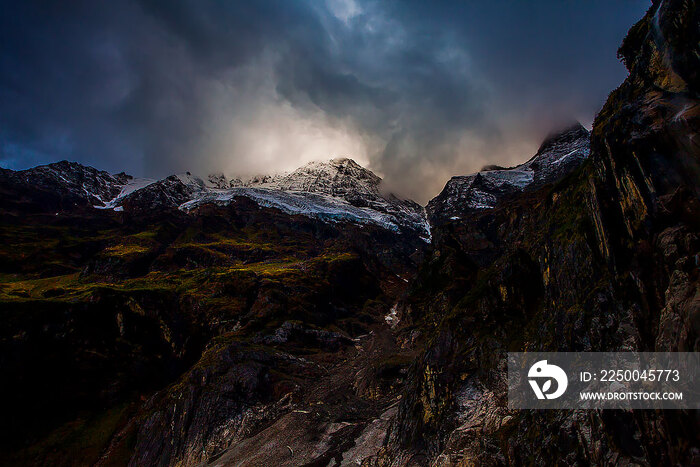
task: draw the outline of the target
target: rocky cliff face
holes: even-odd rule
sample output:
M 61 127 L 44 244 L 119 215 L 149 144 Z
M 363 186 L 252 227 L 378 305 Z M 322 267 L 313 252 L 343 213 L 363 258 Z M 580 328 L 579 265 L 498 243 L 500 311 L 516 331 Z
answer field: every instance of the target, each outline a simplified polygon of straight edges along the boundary
M 631 75 L 610 97 L 594 122 L 590 157 L 577 172 L 550 186 L 498 201 L 491 209 L 469 209 L 457 213 L 460 218 L 433 226 L 434 249 L 398 310 L 406 344 L 422 350 L 412 369 L 384 452 L 368 463 L 375 465 L 458 465 L 549 464 L 554 458 L 567 465 L 594 464 L 690 465 L 699 462 L 696 414 L 679 411 L 615 411 L 559 412 L 508 411 L 506 401 L 506 352 L 532 350 L 563 351 L 699 351 L 700 287 L 698 261 L 700 249 L 699 198 L 700 145 L 697 140 L 700 118 L 697 73 L 699 12 L 697 2 L 668 0 L 656 3 L 628 35 L 619 51 Z M 453 212 L 454 186 L 447 185 L 446 192 L 432 202 L 428 210 L 442 220 Z

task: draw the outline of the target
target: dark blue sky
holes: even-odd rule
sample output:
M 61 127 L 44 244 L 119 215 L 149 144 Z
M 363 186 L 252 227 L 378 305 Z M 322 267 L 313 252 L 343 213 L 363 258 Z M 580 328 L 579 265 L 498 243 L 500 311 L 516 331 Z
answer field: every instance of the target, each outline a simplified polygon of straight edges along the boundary
M 530 157 L 548 131 L 577 119 L 588 125 L 608 94 L 627 76 L 615 53 L 626 32 L 650 6 L 649 0 L 451 1 L 294 0 L 218 1 L 176 0 L 74 1 L 0 0 L 0 166 L 17 169 L 62 159 L 74 160 L 108 170 L 155 177 L 186 170 L 201 174 L 214 171 L 244 175 L 290 169 L 310 160 L 349 155 L 381 174 L 392 189 L 423 202 L 438 192 L 450 175 L 473 171 L 488 163 L 514 164 Z

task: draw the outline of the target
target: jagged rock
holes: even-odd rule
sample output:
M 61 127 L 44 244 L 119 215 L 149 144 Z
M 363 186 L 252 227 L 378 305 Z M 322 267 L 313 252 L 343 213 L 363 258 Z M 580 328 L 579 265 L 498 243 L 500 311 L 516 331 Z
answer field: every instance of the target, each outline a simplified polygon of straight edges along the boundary
M 146 404 L 145 409 L 149 414 L 138 428 L 134 450 L 135 454 L 128 463 L 133 466 L 181 464 L 186 465 L 196 465 L 217 457 L 227 448 L 254 433 L 257 426 L 264 422 L 273 420 L 289 409 L 292 393 L 298 389 L 290 376 L 281 377 L 282 372 L 293 374 L 313 373 L 319 371 L 306 362 L 288 355 L 250 348 L 235 343 L 221 349 L 215 348 L 209 349 L 206 364 L 200 363 L 185 376 L 180 385 L 174 387 L 164 394 L 160 394 Z
M 270 335 L 261 336 L 255 339 L 254 342 L 269 345 L 278 345 L 285 344 L 291 341 L 299 342 L 314 347 L 322 348 L 331 351 L 337 351 L 344 345 L 351 344 L 351 339 L 339 333 L 316 329 L 309 329 L 298 323 L 294 323 L 286 321 Z
M 115 175 L 73 162 L 62 161 L 55 163 L 20 171 L 0 169 L 0 180 L 6 195 L 2 197 L 1 207 L 19 212 L 35 212 L 72 210 L 97 204 L 101 206 L 118 195 L 124 185 L 128 183 L 133 178 L 123 173 Z M 23 195 L 18 197 L 17 193 Z
M 427 343 L 412 368 L 392 431 L 376 465 L 407 465 L 406 458 L 425 458 L 419 465 L 494 465 L 549 464 L 555 459 L 563 465 L 689 465 L 698 462 L 697 417 L 681 411 L 536 412 L 507 410 L 504 365 L 507 351 L 697 351 L 700 347 L 699 270 L 696 263 L 700 227 L 698 205 L 700 178 L 700 150 L 694 141 L 700 127 L 696 72 L 687 66 L 699 57 L 698 38 L 699 11 L 694 1 L 656 1 L 643 20 L 631 29 L 620 50 L 631 75 L 610 97 L 593 124 L 589 156 L 572 175 L 551 186 L 532 172 L 491 170 L 452 180 L 440 196 L 429 204 L 434 249 L 404 302 L 411 305 L 401 322 L 407 333 L 420 328 Z M 555 139 L 544 143 L 540 151 L 545 153 L 557 145 Z M 576 140 L 575 131 L 564 145 Z

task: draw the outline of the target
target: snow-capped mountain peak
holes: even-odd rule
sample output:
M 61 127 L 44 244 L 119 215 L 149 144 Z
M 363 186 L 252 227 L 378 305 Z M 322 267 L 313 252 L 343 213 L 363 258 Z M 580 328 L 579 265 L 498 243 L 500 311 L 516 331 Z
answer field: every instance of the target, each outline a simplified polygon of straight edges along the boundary
M 409 230 L 429 239 L 429 232 L 424 209 L 415 202 L 400 200 L 390 195 L 384 196 L 379 189 L 381 178 L 347 157 L 323 162 L 311 162 L 289 173 L 253 177 L 244 181 L 238 177 L 229 179 L 222 174 L 214 174 L 201 178 L 189 172 L 172 175 L 160 180 L 137 178 L 124 174 L 114 175 L 75 163 L 61 162 L 18 172 L 3 169 L 2 174 L 12 182 L 34 187 L 53 194 L 58 200 L 51 209 L 68 209 L 79 207 L 124 211 L 142 211 L 177 208 L 185 212 L 192 212 L 207 204 L 226 205 L 241 197 L 249 198 L 261 206 L 279 209 L 290 214 L 300 214 L 330 222 L 348 222 L 377 225 L 396 232 Z
M 206 187 L 200 196 L 196 196 L 181 205 L 182 210 L 191 210 L 208 203 L 225 204 L 238 196 L 245 196 L 265 206 L 274 207 L 290 213 L 298 213 L 320 218 L 378 224 L 393 230 L 407 228 L 419 231 L 425 238 L 429 238 L 429 229 L 425 220 L 424 209 L 415 202 L 400 200 L 391 195 L 382 194 L 380 188 L 382 178 L 348 158 L 337 158 L 332 160 L 311 162 L 291 172 L 271 175 L 258 175 L 245 180 L 237 177 L 229 180 L 222 174 L 210 175 L 207 179 Z M 191 180 L 183 181 L 184 184 L 199 190 Z
M 21 171 L 5 171 L 12 182 L 26 184 L 47 192 L 60 193 L 64 204 L 71 205 L 101 205 L 119 195 L 123 186 L 127 185 L 133 178 L 125 173 L 112 174 L 73 162 L 65 161 L 58 162 Z
M 489 166 L 474 174 L 453 177 L 438 196 L 429 202 L 427 209 L 432 222 L 439 222 L 449 219 L 460 218 L 465 212 L 482 209 L 492 209 L 503 198 L 519 192 L 532 190 L 557 181 L 578 167 L 590 154 L 590 132 L 579 123 L 548 136 L 541 145 L 536 154 L 525 163 L 509 168 Z
M 225 189 L 230 187 L 229 182 L 223 173 L 215 173 L 213 174 L 209 174 L 205 183 L 208 187 L 212 188 Z
M 257 175 L 247 179 L 235 178 L 229 181 L 221 174 L 210 175 L 208 180 L 219 188 L 230 187 L 250 187 L 276 189 L 290 191 L 321 193 L 342 197 L 351 193 L 362 193 L 378 195 L 381 178 L 368 169 L 364 168 L 349 158 L 337 158 L 327 161 L 316 161 L 310 162 L 290 172 Z
M 381 178 L 369 170 L 362 167 L 353 160 L 346 158 L 339 158 L 324 162 L 311 162 L 278 179 L 276 183 L 281 190 L 317 192 L 343 197 L 352 193 L 362 193 L 378 195 Z

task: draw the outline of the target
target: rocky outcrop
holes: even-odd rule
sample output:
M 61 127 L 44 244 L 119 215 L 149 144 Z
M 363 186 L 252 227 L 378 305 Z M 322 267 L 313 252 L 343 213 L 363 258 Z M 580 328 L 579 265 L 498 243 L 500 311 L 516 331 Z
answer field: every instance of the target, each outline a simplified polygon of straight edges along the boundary
M 103 203 L 117 196 L 124 185 L 132 178 L 124 173 L 115 175 L 73 162 L 63 161 L 20 171 L 0 169 L 0 184 L 3 195 L 0 202 L 0 209 L 17 214 L 52 211 L 69 211 Z
M 558 351 L 700 351 L 699 307 L 700 272 L 698 268 L 700 148 L 696 139 L 700 123 L 696 71 L 690 71 L 700 52 L 697 41 L 699 12 L 696 1 L 656 1 L 643 20 L 633 27 L 620 50 L 631 76 L 611 95 L 595 121 L 591 138 L 591 155 L 579 170 L 554 185 L 500 200 L 490 209 L 473 209 L 456 213 L 461 218 L 433 226 L 434 249 L 400 308 L 403 331 L 422 350 L 409 375 L 407 387 L 384 452 L 366 463 L 373 465 L 456 465 L 550 464 L 554 458 L 566 465 L 636 464 L 649 465 L 691 465 L 699 461 L 698 422 L 694 414 L 678 411 L 630 411 L 552 412 L 507 410 L 505 352 L 535 350 Z M 430 211 L 443 219 L 454 209 L 453 196 L 442 195 L 431 203 Z

